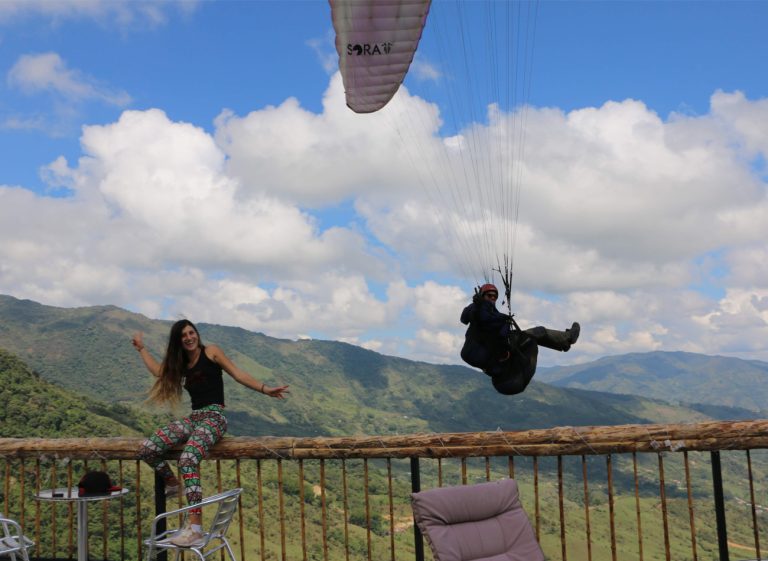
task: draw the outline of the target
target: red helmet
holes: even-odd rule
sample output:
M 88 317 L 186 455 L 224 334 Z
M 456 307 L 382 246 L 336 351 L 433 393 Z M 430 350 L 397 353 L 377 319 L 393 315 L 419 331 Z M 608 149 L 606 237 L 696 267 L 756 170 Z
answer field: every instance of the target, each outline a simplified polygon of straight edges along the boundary
M 495 292 L 498 296 L 498 290 L 496 286 L 492 284 L 488 283 L 483 285 L 480 288 L 480 294 L 481 296 L 488 292 Z

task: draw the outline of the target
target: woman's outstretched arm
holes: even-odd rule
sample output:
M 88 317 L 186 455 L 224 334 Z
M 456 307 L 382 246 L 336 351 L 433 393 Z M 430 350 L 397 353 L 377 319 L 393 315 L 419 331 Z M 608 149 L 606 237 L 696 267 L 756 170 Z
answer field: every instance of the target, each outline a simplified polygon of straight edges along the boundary
M 143 334 L 140 332 L 136 332 L 132 338 L 132 343 L 134 347 L 139 353 L 146 367 L 155 377 L 159 377 L 161 365 L 153 357 L 146 348 L 143 342 Z
M 206 350 L 211 358 L 239 383 L 254 390 L 279 399 L 285 399 L 289 391 L 287 385 L 272 387 L 267 386 L 262 382 L 255 379 L 249 374 L 235 365 L 224 353 L 217 345 L 211 344 L 206 346 Z

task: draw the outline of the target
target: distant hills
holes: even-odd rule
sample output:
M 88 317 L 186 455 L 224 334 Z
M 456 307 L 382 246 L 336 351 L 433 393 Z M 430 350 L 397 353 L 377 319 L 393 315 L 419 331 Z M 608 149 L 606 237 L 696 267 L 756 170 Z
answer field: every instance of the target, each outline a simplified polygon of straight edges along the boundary
M 580 365 L 542 369 L 537 374 L 537 379 L 564 388 L 574 388 L 635 395 L 687 404 L 705 404 L 709 406 L 726 406 L 743 408 L 758 413 L 764 418 L 768 409 L 768 363 L 721 356 L 709 356 L 685 352 L 648 352 L 606 357 L 590 363 Z M 701 406 L 701 410 L 714 410 Z
M 226 376 L 227 414 L 232 435 L 348 435 L 531 429 L 567 425 L 607 425 L 649 422 L 675 422 L 756 417 L 755 409 L 743 407 L 735 395 L 732 404 L 674 405 L 660 399 L 581 389 L 558 387 L 540 382 L 547 379 L 559 384 L 571 375 L 589 372 L 587 364 L 563 376 L 561 369 L 543 369 L 523 395 L 509 397 L 497 394 L 484 374 L 463 366 L 441 366 L 387 356 L 355 346 L 334 341 L 278 339 L 239 328 L 200 323 L 198 327 L 204 342 L 216 342 L 240 366 L 268 384 L 290 383 L 292 397 L 281 402 L 246 389 Z M 109 412 L 121 407 L 126 419 L 134 419 L 127 425 L 98 428 L 122 434 L 129 428 L 143 428 L 150 413 L 143 401 L 152 380 L 130 342 L 131 333 L 142 330 L 148 347 L 158 359 L 164 350 L 171 321 L 153 320 L 110 305 L 65 309 L 0 295 L 0 349 L 5 349 L 2 372 L 24 370 L 30 375 L 8 379 L 3 385 L 19 395 L 31 395 L 37 382 L 42 388 L 62 390 L 86 409 L 96 404 Z M 6 436 L 25 436 L 27 418 L 21 414 L 5 416 L 10 428 L 4 431 Z M 635 375 L 621 367 L 621 357 L 614 357 L 613 369 L 629 378 Z M 76 405 L 52 397 L 50 403 L 59 403 L 62 416 Z M 732 367 L 733 376 L 742 376 L 736 365 Z M 710 358 L 694 354 L 706 364 Z

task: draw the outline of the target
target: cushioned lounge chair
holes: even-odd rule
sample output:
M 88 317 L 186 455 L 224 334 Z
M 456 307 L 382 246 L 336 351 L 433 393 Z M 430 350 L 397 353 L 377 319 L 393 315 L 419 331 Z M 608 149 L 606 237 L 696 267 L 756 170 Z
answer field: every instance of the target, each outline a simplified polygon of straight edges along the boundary
M 520 502 L 517 484 L 513 479 L 474 485 L 438 488 L 412 494 L 412 506 L 416 523 L 430 545 L 435 561 L 544 561 L 544 556 L 527 516 Z

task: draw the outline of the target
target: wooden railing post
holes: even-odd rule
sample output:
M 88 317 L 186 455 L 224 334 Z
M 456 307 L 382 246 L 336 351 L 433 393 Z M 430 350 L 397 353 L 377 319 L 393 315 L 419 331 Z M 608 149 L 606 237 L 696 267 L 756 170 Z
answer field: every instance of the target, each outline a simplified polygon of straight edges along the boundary
M 411 482 L 411 488 L 413 493 L 416 493 L 420 491 L 420 465 L 418 457 L 411 457 L 410 460 Z M 424 561 L 424 552 L 423 537 L 414 518 L 414 536 L 415 558 L 416 561 Z
M 714 497 L 718 543 L 719 549 L 720 561 L 729 561 L 729 557 L 725 510 L 720 455 L 719 451 L 711 451 L 711 461 L 713 480 Z

